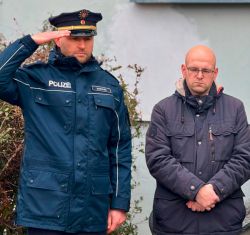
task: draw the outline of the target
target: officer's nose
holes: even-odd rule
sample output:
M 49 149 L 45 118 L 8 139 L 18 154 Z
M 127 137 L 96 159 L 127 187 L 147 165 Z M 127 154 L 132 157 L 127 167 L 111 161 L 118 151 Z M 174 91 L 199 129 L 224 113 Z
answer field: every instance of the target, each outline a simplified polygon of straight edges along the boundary
M 82 37 L 78 42 L 78 44 L 79 48 L 84 49 L 85 47 L 85 41 Z

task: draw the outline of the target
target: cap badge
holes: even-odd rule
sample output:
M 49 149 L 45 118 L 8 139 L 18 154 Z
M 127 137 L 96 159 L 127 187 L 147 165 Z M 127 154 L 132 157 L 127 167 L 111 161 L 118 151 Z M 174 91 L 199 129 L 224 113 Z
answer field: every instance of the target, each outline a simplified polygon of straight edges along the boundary
M 80 11 L 79 15 L 80 19 L 84 19 L 88 16 L 89 12 L 90 11 L 83 9 L 85 10 Z

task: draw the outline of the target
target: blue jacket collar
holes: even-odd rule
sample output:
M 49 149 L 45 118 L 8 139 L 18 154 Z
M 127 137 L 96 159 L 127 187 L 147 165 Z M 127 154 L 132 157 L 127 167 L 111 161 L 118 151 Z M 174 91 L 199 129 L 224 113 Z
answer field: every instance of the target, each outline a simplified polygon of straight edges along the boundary
M 79 71 L 79 73 L 84 72 L 91 72 L 99 70 L 101 70 L 100 66 L 97 60 L 92 56 L 89 61 L 85 62 L 87 63 L 82 64 L 74 57 L 69 57 L 65 56 L 61 53 L 59 49 L 55 48 L 53 49 L 52 49 L 49 56 L 48 63 L 66 70 L 70 69 L 72 70 Z

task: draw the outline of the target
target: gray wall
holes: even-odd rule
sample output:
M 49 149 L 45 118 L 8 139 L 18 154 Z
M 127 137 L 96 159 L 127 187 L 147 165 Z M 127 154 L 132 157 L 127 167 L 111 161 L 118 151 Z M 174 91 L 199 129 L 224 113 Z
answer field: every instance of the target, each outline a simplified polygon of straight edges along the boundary
M 140 86 L 140 107 L 144 120 L 149 120 L 153 105 L 161 99 L 173 93 L 175 88 L 174 83 L 181 76 L 180 67 L 184 60 L 184 55 L 189 48 L 197 44 L 205 44 L 214 49 L 217 55 L 219 71 L 218 82 L 224 86 L 226 92 L 243 100 L 245 104 L 247 113 L 250 120 L 250 81 L 249 77 L 250 73 L 249 57 L 250 53 L 249 41 L 250 35 L 250 5 L 234 5 L 202 4 L 198 5 L 168 4 L 158 4 L 142 5 L 133 3 L 128 0 L 76 0 L 72 1 L 64 0 L 45 0 L 41 1 L 27 0 L 0 0 L 0 33 L 4 34 L 8 40 L 12 40 L 25 34 L 40 31 L 43 21 L 52 15 L 67 11 L 72 11 L 84 8 L 102 12 L 104 19 L 98 25 L 98 33 L 95 46 L 95 55 L 105 54 L 110 57 L 116 56 L 118 64 L 124 67 L 122 71 L 125 76 L 125 80 L 132 85 L 135 79 L 134 74 L 125 67 L 129 64 L 137 64 L 145 68 Z M 154 181 L 148 173 L 143 154 L 135 153 L 138 157 L 136 161 L 138 168 L 136 175 L 141 183 L 136 190 L 133 196 L 144 195 L 144 200 L 142 204 L 144 211 L 142 218 L 138 218 L 138 222 L 151 211 L 153 193 L 154 189 Z M 140 234 L 150 234 L 146 223 L 139 223 Z M 248 199 L 250 197 L 250 185 L 246 184 L 244 188 Z M 144 135 L 141 140 L 135 140 L 143 143 Z M 147 126 L 143 129 L 145 133 Z
M 40 30 L 43 21 L 50 16 L 66 11 L 72 11 L 85 8 L 95 11 L 101 11 L 104 17 L 103 21 L 99 23 L 98 28 L 99 35 L 96 39 L 95 50 L 95 56 L 103 53 L 110 57 L 116 56 L 117 64 L 125 66 L 123 73 L 126 77 L 126 82 L 134 84 L 134 74 L 125 69 L 128 64 L 136 63 L 145 68 L 140 86 L 140 107 L 144 120 L 149 120 L 153 105 L 166 96 L 172 94 L 175 88 L 174 83 L 181 76 L 180 67 L 184 60 L 184 55 L 189 48 L 197 44 L 206 44 L 216 51 L 219 70 L 218 83 L 224 86 L 225 92 L 242 99 L 245 103 L 248 116 L 250 116 L 250 95 L 248 91 L 250 84 L 248 77 L 250 73 L 250 67 L 248 57 L 250 51 L 249 47 L 250 29 L 249 25 L 250 19 L 250 4 L 149 4 L 139 4 L 133 3 L 128 0 L 94 0 L 90 1 L 74 0 L 74 3 L 66 0 L 41 1 L 23 0 L 1 0 L 0 5 L 0 31 L 9 39 L 13 40 L 23 34 L 36 32 Z

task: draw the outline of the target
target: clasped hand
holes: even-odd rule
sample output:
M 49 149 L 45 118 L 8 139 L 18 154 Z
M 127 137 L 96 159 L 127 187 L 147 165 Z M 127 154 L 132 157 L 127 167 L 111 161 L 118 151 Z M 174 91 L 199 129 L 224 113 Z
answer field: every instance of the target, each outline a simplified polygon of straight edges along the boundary
M 208 211 L 212 210 L 215 206 L 218 201 L 219 203 L 219 198 L 217 194 L 215 192 L 212 185 L 211 184 L 207 184 L 202 187 L 201 188 L 198 192 L 196 196 L 195 201 L 189 201 L 186 203 L 187 207 L 191 209 L 193 211 L 199 212 Z

